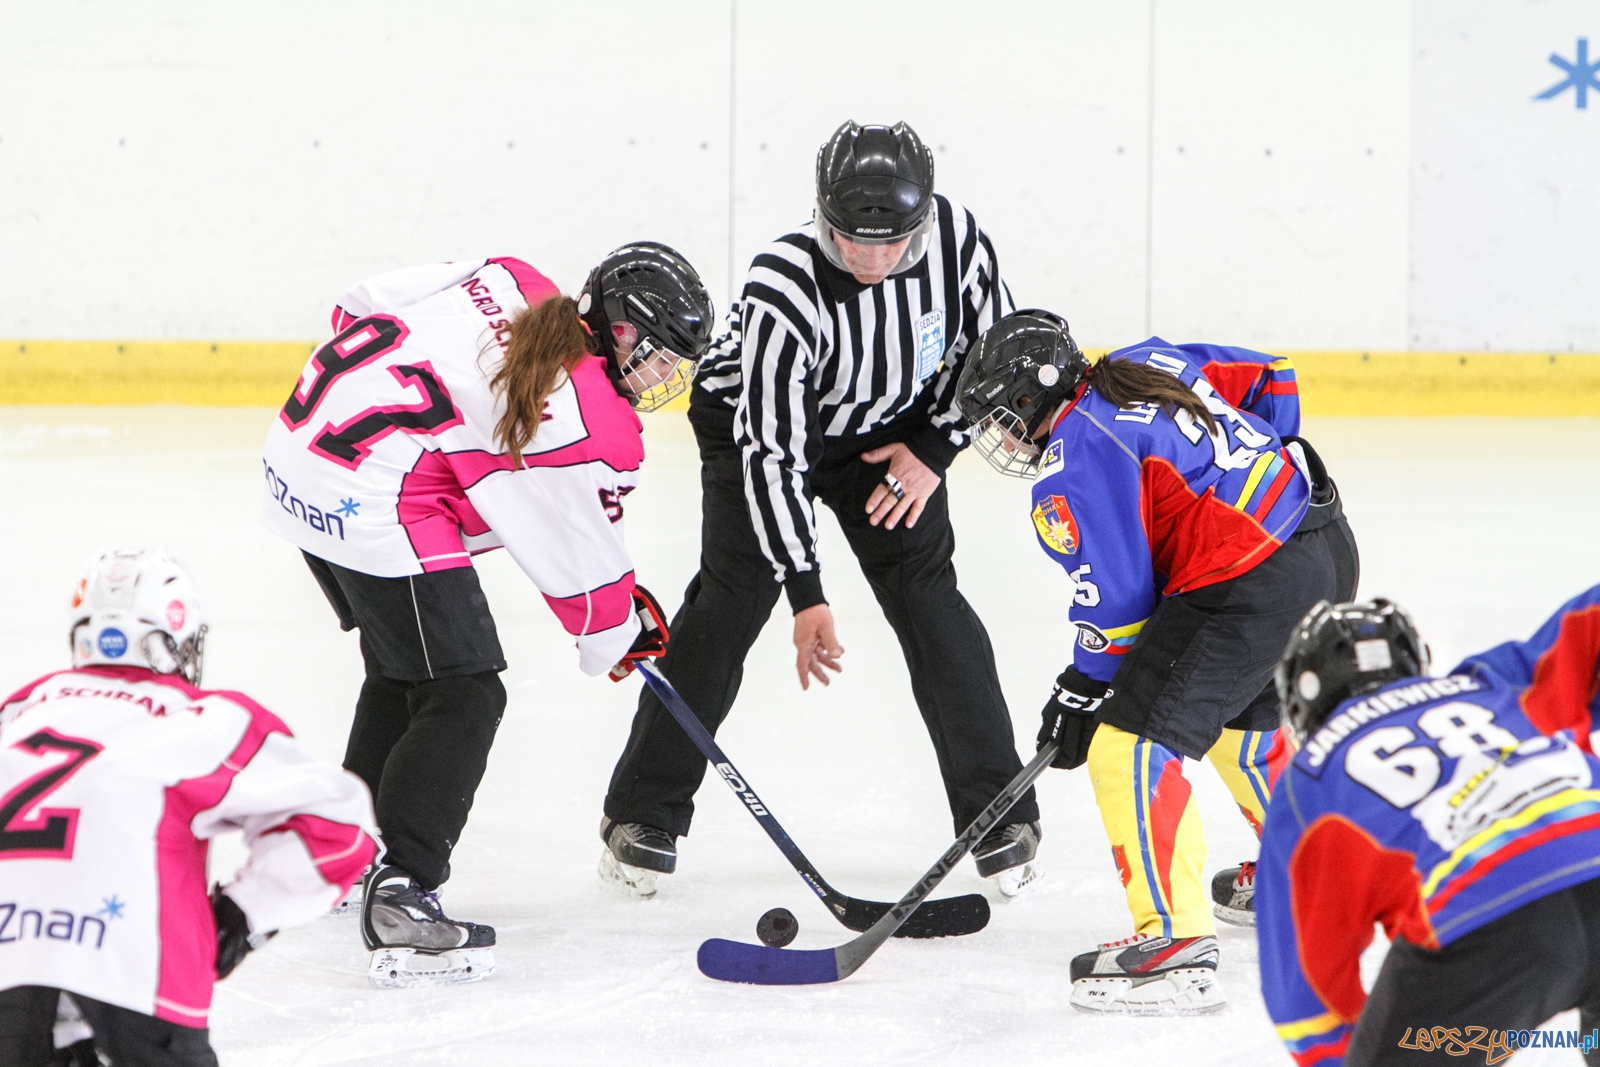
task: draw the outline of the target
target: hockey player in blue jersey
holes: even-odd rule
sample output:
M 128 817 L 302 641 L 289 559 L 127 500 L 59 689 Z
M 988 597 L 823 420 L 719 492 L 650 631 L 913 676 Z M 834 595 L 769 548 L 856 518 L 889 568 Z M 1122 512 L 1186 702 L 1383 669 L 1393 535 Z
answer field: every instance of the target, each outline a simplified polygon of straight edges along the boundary
M 1263 835 L 1256 898 L 1263 995 L 1277 1030 L 1299 1067 L 1440 1062 L 1441 1051 L 1468 1063 L 1494 1063 L 1518 1047 L 1517 1037 L 1566 1009 L 1580 1007 L 1584 1034 L 1600 1021 L 1600 762 L 1589 752 L 1591 719 L 1600 706 L 1600 590 L 1599 585 L 1569 602 L 1527 642 L 1511 642 L 1467 659 L 1445 678 L 1427 678 L 1427 651 L 1406 614 L 1390 602 L 1317 606 L 1298 628 L 1274 676 L 1285 722 L 1302 746 L 1275 786 Z M 1363 993 L 1358 959 L 1372 939 L 1379 922 L 1393 942 L 1369 996 Z M 1600 1065 L 1600 1050 L 1589 1050 L 1585 1062 Z
M 1298 397 L 1290 361 L 1235 347 L 1170 344 L 1157 337 L 1112 353 L 1090 367 L 1059 316 L 1032 309 L 1009 316 L 987 332 L 956 388 L 980 453 L 1001 471 L 1031 478 L 1031 518 L 1042 548 L 1074 582 L 1069 630 L 1060 645 L 1071 658 L 1044 709 L 1039 744 L 1060 743 L 1056 766 L 1069 769 L 1086 763 L 1132 921 L 1132 935 L 1074 958 L 1072 1006 L 1091 1012 L 1179 1015 L 1222 1007 L 1212 903 L 1230 921 L 1253 921 L 1251 865 L 1222 872 L 1209 900 L 1201 873 L 1207 856 L 1199 814 L 1182 764 L 1205 758 L 1219 771 L 1241 811 L 1259 833 L 1270 789 L 1279 720 L 1271 673 L 1293 628 L 1313 603 L 1353 596 L 1358 569 L 1354 543 L 1334 489 L 1312 450 L 1299 439 Z

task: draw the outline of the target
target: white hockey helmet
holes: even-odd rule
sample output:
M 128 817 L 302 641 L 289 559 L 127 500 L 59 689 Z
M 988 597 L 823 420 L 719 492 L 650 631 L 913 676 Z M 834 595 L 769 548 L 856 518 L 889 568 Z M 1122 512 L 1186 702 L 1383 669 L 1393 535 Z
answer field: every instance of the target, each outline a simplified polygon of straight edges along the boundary
M 167 674 L 179 674 L 196 686 L 201 680 L 206 625 L 203 608 L 185 571 L 164 552 L 151 550 L 107 550 L 91 558 L 72 595 L 69 633 L 74 667 L 93 665 L 136 666 Z

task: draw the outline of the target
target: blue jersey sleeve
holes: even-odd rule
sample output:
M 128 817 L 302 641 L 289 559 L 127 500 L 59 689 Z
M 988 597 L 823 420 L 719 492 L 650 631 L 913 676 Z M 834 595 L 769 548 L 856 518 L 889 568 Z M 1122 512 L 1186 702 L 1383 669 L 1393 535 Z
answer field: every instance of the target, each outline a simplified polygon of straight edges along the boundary
M 1076 629 L 1073 666 L 1089 678 L 1108 683 L 1158 602 L 1150 551 L 1142 521 L 1139 462 L 1107 434 L 1099 433 L 1093 419 L 1063 419 L 1049 440 L 1033 490 L 1032 518 L 1040 546 L 1064 569 L 1075 584 L 1070 617 Z
M 1236 409 L 1250 413 L 1269 425 L 1280 438 L 1299 435 L 1300 413 L 1297 378 L 1291 359 L 1243 348 L 1202 344 L 1175 345 L 1196 365 L 1220 396 Z
M 1522 689 L 1520 707 L 1531 723 L 1546 735 L 1562 729 L 1571 730 L 1581 748 L 1590 749 L 1589 736 L 1600 714 L 1600 584 L 1567 601 L 1526 641 L 1510 641 L 1464 659 L 1451 674 L 1491 673 L 1515 689 Z

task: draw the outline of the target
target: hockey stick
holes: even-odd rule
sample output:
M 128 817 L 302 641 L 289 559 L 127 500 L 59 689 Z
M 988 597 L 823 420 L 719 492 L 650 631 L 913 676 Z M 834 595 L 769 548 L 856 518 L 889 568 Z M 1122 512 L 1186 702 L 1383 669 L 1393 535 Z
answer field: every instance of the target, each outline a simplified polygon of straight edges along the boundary
M 958 838 L 907 894 L 867 931 L 846 944 L 833 949 L 795 950 L 716 939 L 703 941 L 697 957 L 700 970 L 709 977 L 723 981 L 770 985 L 830 983 L 852 975 L 907 919 L 983 835 L 1005 815 L 1027 789 L 1049 766 L 1059 750 L 1058 742 L 1050 742 L 1037 754 Z
M 859 932 L 872 928 L 891 908 L 890 904 L 849 897 L 828 884 L 762 802 L 652 660 L 642 660 L 638 666 L 646 682 L 721 777 L 735 793 L 811 889 L 846 928 Z M 895 936 L 922 938 L 966 935 L 984 929 L 991 915 L 987 899 L 980 894 L 969 894 L 926 902 L 907 919 Z

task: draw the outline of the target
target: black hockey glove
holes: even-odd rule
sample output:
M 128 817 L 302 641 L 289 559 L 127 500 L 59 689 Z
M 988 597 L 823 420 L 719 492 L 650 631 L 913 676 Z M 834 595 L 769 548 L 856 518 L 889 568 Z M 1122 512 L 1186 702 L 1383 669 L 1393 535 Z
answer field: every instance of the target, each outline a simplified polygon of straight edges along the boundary
M 1110 690 L 1108 685 L 1089 678 L 1071 666 L 1057 677 L 1053 692 L 1042 713 L 1042 726 L 1037 738 L 1036 751 L 1052 741 L 1058 742 L 1061 748 L 1050 766 L 1062 769 L 1072 769 L 1084 764 L 1097 724 L 1093 716 Z
M 664 654 L 669 639 L 669 635 L 664 613 L 659 603 L 649 591 L 636 584 L 632 593 L 635 611 L 641 621 L 641 631 L 628 652 L 608 673 L 612 681 L 619 682 L 628 676 L 635 668 L 636 663 L 641 660 L 658 658 Z
M 215 965 L 217 981 L 226 978 L 238 965 L 247 954 L 274 936 L 276 931 L 253 936 L 249 932 L 248 920 L 240 908 L 218 885 L 214 885 L 210 898 L 217 934 L 217 951 Z

